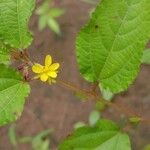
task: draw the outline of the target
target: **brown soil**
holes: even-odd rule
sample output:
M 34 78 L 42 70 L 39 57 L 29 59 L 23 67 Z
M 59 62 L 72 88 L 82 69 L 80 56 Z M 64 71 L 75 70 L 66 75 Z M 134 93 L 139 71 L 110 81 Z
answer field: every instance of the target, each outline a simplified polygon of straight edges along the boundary
M 16 122 L 17 126 L 17 133 L 19 136 L 30 135 L 34 135 L 45 129 L 51 128 L 54 129 L 54 132 L 51 139 L 51 145 L 53 150 L 57 149 L 58 143 L 72 131 L 74 123 L 81 121 L 87 122 L 89 114 L 94 108 L 94 102 L 92 101 L 81 102 L 73 93 L 62 87 L 57 84 L 51 86 L 43 84 L 39 81 L 35 81 L 31 83 L 32 90 L 28 99 L 27 99 L 24 111 L 20 119 Z M 88 21 L 90 9 L 95 6 L 79 1 L 81 0 L 56 0 L 56 6 L 60 7 L 65 8 L 66 12 L 59 20 L 61 27 L 62 33 L 62 37 L 58 37 L 52 32 L 48 28 L 41 32 L 38 31 L 38 16 L 33 15 L 30 26 L 34 34 L 34 40 L 32 46 L 29 48 L 32 60 L 42 63 L 44 59 L 47 54 L 51 54 L 56 61 L 61 63 L 61 70 L 59 74 L 59 78 L 63 79 L 80 86 L 80 87 L 87 88 L 89 87 L 88 83 L 80 76 L 77 65 L 76 61 L 75 52 L 75 41 L 76 35 L 82 26 Z M 117 103 L 123 103 L 127 106 L 132 108 L 135 111 L 146 118 L 150 118 L 150 100 L 150 80 L 149 76 L 150 72 L 150 66 L 142 66 L 142 69 L 134 85 L 129 88 L 128 92 L 122 94 L 116 97 Z M 148 125 L 142 124 L 135 130 L 129 130 L 131 136 L 133 148 L 135 150 L 142 150 L 145 144 L 147 144 L 150 140 L 150 128 Z M 12 150 L 13 148 L 10 143 L 7 137 L 9 125 L 4 127 L 0 128 L 0 150 Z M 114 120 L 122 115 L 110 108 L 104 115 L 108 118 L 114 119 Z M 19 145 L 19 150 L 30 150 L 31 146 L 27 144 Z M 37 1 L 38 6 L 41 1 Z

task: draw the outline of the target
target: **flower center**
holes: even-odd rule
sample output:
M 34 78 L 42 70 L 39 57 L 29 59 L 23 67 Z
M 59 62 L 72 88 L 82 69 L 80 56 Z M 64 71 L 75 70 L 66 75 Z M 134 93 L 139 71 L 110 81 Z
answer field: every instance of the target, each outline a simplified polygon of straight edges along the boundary
M 50 71 L 50 68 L 46 66 L 44 66 L 42 73 L 46 73 Z

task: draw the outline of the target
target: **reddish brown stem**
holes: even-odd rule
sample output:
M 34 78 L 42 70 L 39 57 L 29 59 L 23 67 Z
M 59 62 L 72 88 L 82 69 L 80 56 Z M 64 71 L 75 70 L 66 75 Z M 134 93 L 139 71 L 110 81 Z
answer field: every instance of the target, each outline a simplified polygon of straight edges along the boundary
M 140 117 L 134 112 L 130 109 L 125 106 L 121 106 L 120 104 L 116 104 L 109 101 L 105 100 L 99 96 L 96 92 L 96 89 L 98 85 L 98 83 L 95 83 L 92 88 L 92 92 L 90 89 L 90 91 L 88 90 L 82 89 L 78 87 L 67 82 L 61 80 L 57 80 L 57 84 L 58 82 L 59 84 L 65 86 L 63 87 L 67 87 L 70 90 L 80 93 L 88 97 L 97 101 L 100 101 L 109 106 L 111 106 L 118 111 L 125 114 L 129 117 L 136 117 L 141 118 L 141 121 L 147 124 L 149 124 L 150 122 L 149 120 L 144 119 Z M 12 56 L 13 59 L 20 60 L 27 64 L 27 65 L 32 66 L 33 64 L 31 60 L 30 60 L 28 55 L 26 51 L 22 51 L 24 52 L 12 52 L 11 56 Z
M 123 106 L 119 104 L 118 104 L 105 100 L 99 96 L 95 91 L 95 93 L 92 91 L 84 90 L 80 88 L 78 88 L 78 87 L 67 82 L 61 80 L 57 80 L 57 84 L 58 82 L 59 84 L 64 86 L 65 87 L 66 87 L 70 90 L 81 93 L 84 95 L 85 95 L 90 98 L 91 98 L 97 101 L 100 101 L 109 106 L 111 106 L 116 110 L 120 112 L 125 114 L 126 116 L 130 118 L 131 117 L 136 117 L 141 118 L 141 121 L 146 122 L 150 122 L 146 120 L 144 120 L 138 115 L 130 109 L 125 106 Z

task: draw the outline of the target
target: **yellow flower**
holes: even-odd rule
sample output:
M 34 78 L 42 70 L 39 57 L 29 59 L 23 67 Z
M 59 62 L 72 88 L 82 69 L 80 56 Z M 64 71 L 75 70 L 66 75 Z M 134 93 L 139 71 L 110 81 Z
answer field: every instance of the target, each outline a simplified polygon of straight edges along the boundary
M 60 64 L 58 63 L 53 63 L 52 65 L 52 57 L 49 55 L 47 55 L 45 59 L 45 66 L 43 66 L 37 63 L 34 63 L 33 67 L 32 65 L 32 71 L 37 74 L 39 74 L 34 78 L 36 79 L 40 78 L 40 80 L 44 82 L 48 81 L 50 83 L 54 83 L 55 81 L 55 79 L 57 76 L 58 71 L 57 71 L 60 66 Z

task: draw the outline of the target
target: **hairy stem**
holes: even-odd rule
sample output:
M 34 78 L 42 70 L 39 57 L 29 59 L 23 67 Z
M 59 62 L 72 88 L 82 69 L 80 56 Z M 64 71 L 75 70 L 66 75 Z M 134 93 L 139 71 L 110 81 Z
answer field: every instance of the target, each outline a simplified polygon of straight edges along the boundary
M 90 91 L 79 88 L 76 86 L 67 82 L 61 80 L 57 80 L 57 83 L 69 89 L 70 90 L 75 91 L 73 92 L 78 92 L 88 97 L 89 98 L 93 99 L 97 101 L 101 101 L 103 103 L 108 106 L 111 106 L 116 110 L 127 115 L 129 117 L 134 117 L 132 116 L 137 117 L 135 116 L 139 117 L 139 115 L 138 115 L 130 109 L 125 106 L 123 106 L 120 104 L 118 104 L 105 100 L 94 91 L 95 92 L 91 91 Z
M 57 82 L 58 84 L 63 86 L 67 88 L 72 91 L 80 93 L 91 99 L 96 101 L 100 101 L 104 104 L 108 106 L 110 106 L 114 108 L 116 110 L 120 112 L 125 114 L 128 118 L 132 117 L 136 117 L 140 118 L 141 122 L 145 123 L 146 124 L 150 124 L 150 121 L 147 119 L 145 119 L 141 117 L 137 114 L 131 109 L 127 108 L 128 107 L 120 104 L 117 104 L 106 100 L 101 97 L 96 91 L 96 89 L 98 85 L 98 83 L 95 83 L 92 88 L 92 90 L 87 90 L 80 88 L 77 86 L 61 80 L 57 80 Z M 13 52 L 12 53 L 12 58 L 17 59 L 15 60 L 20 60 L 29 65 L 30 66 L 34 65 L 33 64 L 28 55 L 26 50 L 24 51 L 19 53 Z

